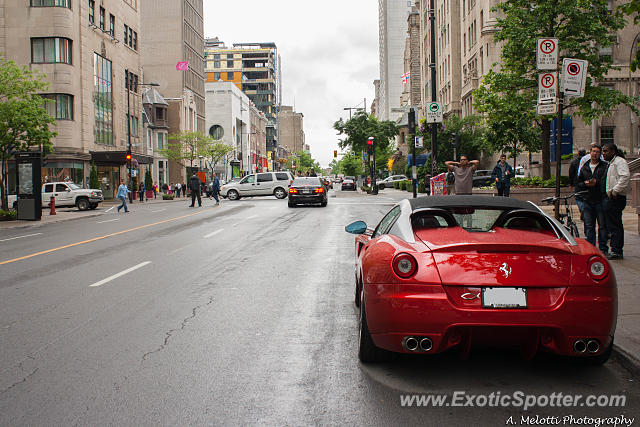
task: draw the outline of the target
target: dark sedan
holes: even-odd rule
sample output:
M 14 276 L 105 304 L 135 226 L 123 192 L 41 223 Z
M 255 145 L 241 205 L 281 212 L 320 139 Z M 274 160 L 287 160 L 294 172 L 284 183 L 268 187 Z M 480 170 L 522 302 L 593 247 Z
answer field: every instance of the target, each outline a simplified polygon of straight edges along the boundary
M 321 178 L 315 177 L 300 177 L 295 178 L 289 189 L 288 207 L 293 207 L 299 204 L 319 204 L 324 207 L 326 206 L 328 201 L 327 190 Z
M 351 190 L 355 191 L 356 189 L 356 184 L 353 180 L 349 179 L 344 179 L 341 185 L 341 190 Z

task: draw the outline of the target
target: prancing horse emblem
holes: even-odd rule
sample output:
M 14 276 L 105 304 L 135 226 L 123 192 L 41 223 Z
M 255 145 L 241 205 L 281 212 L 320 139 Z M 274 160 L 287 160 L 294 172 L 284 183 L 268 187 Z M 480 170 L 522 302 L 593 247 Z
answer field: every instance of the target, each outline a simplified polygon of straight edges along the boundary
M 507 278 L 509 277 L 512 271 L 511 267 L 505 262 L 500 266 L 499 271 L 503 273 L 504 277 Z

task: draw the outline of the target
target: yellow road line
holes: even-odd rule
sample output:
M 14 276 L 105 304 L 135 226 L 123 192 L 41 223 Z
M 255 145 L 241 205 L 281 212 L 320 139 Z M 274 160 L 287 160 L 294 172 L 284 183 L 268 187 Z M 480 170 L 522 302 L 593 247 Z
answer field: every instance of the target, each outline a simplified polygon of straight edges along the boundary
M 122 234 L 138 230 L 165 223 L 200 214 L 204 211 L 197 212 L 157 222 L 113 233 L 83 241 L 74 243 L 43 251 L 4 261 L 0 262 L 0 265 L 8 264 L 22 260 L 49 253 L 80 245 L 89 243 Z

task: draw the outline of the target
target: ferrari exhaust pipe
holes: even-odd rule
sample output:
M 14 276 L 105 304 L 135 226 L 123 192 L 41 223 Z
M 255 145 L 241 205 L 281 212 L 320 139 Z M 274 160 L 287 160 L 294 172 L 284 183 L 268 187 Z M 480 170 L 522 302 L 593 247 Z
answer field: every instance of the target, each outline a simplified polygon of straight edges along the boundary
M 420 342 L 420 348 L 421 350 L 426 352 L 431 350 L 433 345 L 431 338 L 425 337 Z
M 415 351 L 418 347 L 418 342 L 416 338 L 412 337 L 407 337 L 405 340 L 405 348 L 410 351 Z
M 583 339 L 579 339 L 575 341 L 573 346 L 574 352 L 579 353 L 584 353 L 587 349 L 587 345 Z
M 599 343 L 597 340 L 593 339 L 592 339 L 588 341 L 586 347 L 588 352 L 591 353 L 597 353 L 599 349 Z

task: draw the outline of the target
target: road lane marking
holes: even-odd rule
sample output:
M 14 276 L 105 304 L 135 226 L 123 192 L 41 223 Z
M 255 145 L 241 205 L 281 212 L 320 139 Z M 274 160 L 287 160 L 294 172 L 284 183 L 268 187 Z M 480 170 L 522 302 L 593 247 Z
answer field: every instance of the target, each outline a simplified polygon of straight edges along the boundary
M 150 212 L 154 213 L 161 212 L 167 210 L 165 209 L 161 209 L 152 211 Z
M 109 212 L 117 206 L 112 206 L 112 207 L 106 210 L 105 213 Z
M 254 215 L 250 216 L 246 218 L 245 219 L 245 220 L 249 220 L 257 217 L 257 215 Z
M 208 238 L 213 236 L 223 231 L 224 231 L 224 229 L 220 229 L 218 230 L 217 230 L 204 236 L 204 238 Z
M 0 240 L 0 242 L 8 241 L 18 239 L 29 237 L 30 237 L 43 234 L 44 233 L 34 233 L 36 234 L 32 234 L 21 236 L 10 238 Z
M 138 269 L 147 265 L 151 263 L 151 261 L 146 261 L 144 262 L 113 275 L 93 284 L 88 287 L 96 287 L 100 286 L 120 277 Z
M 177 220 L 201 214 L 206 211 L 199 211 L 193 213 L 144 225 L 97 237 L 83 241 L 70 244 L 42 251 L 16 258 L 7 260 L 0 262 L 0 265 L 8 264 L 22 260 L 49 253 L 72 247 L 89 243 L 115 236 L 126 233 L 142 229 Z
M 108 223 L 108 222 L 119 221 L 119 218 L 115 218 L 117 219 L 105 220 L 107 221 L 101 221 L 97 222 L 97 224 Z

